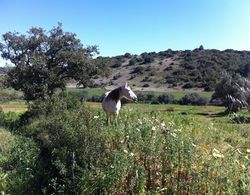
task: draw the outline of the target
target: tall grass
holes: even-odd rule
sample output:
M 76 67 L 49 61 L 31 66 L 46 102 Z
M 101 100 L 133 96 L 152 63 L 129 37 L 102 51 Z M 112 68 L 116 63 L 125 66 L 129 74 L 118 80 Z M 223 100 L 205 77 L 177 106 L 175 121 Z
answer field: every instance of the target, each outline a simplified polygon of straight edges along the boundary
M 210 107 L 203 108 L 202 112 L 196 107 L 183 107 L 184 111 L 178 110 L 182 107 L 175 107 L 170 111 L 163 109 L 157 110 L 160 106 L 143 111 L 134 105 L 123 107 L 117 126 L 105 126 L 105 114 L 98 109 L 89 109 L 90 104 L 84 106 L 76 100 L 72 101 L 70 97 L 63 99 L 56 97 L 52 101 L 40 103 L 40 109 L 45 109 L 26 126 L 19 131 L 23 136 L 29 136 L 29 139 L 22 139 L 15 145 L 9 147 L 12 153 L 1 158 L 7 158 L 4 165 L 8 168 L 0 170 L 0 185 L 5 186 L 3 192 L 16 192 L 20 189 L 27 190 L 27 185 L 37 192 L 40 185 L 35 182 L 42 178 L 43 182 L 42 188 L 44 192 L 83 194 L 149 194 L 153 193 L 166 194 L 250 194 L 250 148 L 249 143 L 250 137 L 248 124 L 239 124 L 231 123 L 233 116 L 215 115 L 222 108 Z M 2 113 L 4 120 L 9 118 Z M 39 153 L 45 149 L 46 153 Z M 217 123 L 217 119 L 223 123 Z M 49 179 L 45 183 L 44 179 Z M 21 157 L 24 153 L 25 158 Z

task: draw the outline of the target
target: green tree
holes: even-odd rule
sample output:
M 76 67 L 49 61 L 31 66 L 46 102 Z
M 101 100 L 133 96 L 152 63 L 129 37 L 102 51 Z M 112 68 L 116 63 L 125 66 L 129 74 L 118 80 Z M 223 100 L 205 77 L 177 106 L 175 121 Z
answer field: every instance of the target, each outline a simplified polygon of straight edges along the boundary
M 222 76 L 222 77 L 218 84 L 216 85 L 215 92 L 212 97 L 212 99 L 220 99 L 224 104 L 227 108 L 228 113 L 229 112 L 236 112 L 240 110 L 241 108 L 245 107 L 249 107 L 250 103 L 250 81 L 246 78 L 243 77 L 239 75 L 232 76 L 226 73 Z
M 1 55 L 4 59 L 9 60 L 16 66 L 8 71 L 7 84 L 17 90 L 22 90 L 24 93 L 25 100 L 31 100 L 39 98 L 43 98 L 48 95 L 52 95 L 57 88 L 64 89 L 68 80 L 71 79 L 75 79 L 78 83 L 84 87 L 91 85 L 91 79 L 97 74 L 105 72 L 96 71 L 98 67 L 92 58 L 97 52 L 97 46 L 92 46 L 84 47 L 74 33 L 64 32 L 62 28 L 62 24 L 59 23 L 58 26 L 49 31 L 46 31 L 41 28 L 31 28 L 26 35 L 14 32 L 8 32 L 3 35 L 3 41 L 0 45 L 0 49 Z M 102 71 L 106 68 L 102 67 Z

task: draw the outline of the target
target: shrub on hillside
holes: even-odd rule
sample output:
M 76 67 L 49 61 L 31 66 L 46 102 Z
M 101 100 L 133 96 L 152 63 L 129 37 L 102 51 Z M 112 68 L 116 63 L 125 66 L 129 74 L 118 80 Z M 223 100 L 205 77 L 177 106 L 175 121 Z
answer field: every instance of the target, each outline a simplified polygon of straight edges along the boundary
M 187 82 L 189 83 L 184 84 L 182 88 L 187 89 L 193 88 L 194 86 L 195 85 L 191 82 Z
M 136 62 L 137 61 L 133 58 L 129 60 L 129 65 L 131 65 L 131 66 L 135 64 Z
M 132 73 L 139 74 L 143 74 L 145 72 L 145 68 L 141 66 L 136 66 L 138 67 L 135 67 L 133 71 L 132 72 Z
M 126 53 L 125 52 L 124 57 L 129 58 L 131 58 L 131 54 L 130 53 Z
M 183 105 L 199 105 L 199 106 L 203 105 L 207 105 L 208 101 L 208 99 L 200 96 L 196 93 L 192 93 L 188 94 L 182 97 L 179 101 L 180 104 Z

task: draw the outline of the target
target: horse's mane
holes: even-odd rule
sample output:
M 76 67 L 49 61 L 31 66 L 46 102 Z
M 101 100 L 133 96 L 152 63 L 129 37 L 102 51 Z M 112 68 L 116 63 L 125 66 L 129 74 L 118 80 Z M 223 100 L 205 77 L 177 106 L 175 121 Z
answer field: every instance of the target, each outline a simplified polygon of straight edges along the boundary
M 122 89 L 123 88 L 119 87 L 113 90 L 108 94 L 107 98 L 115 101 L 118 101 L 120 97 L 120 93 Z

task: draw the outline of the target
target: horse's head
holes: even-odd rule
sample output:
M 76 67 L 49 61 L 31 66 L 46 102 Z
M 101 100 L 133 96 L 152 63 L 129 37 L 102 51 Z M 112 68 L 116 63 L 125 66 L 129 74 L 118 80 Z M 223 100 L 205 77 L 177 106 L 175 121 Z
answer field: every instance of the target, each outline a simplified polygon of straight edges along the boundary
M 121 91 L 122 97 L 127 98 L 125 99 L 136 101 L 138 100 L 137 97 L 130 87 L 129 87 L 127 83 L 125 85 L 121 87 Z

